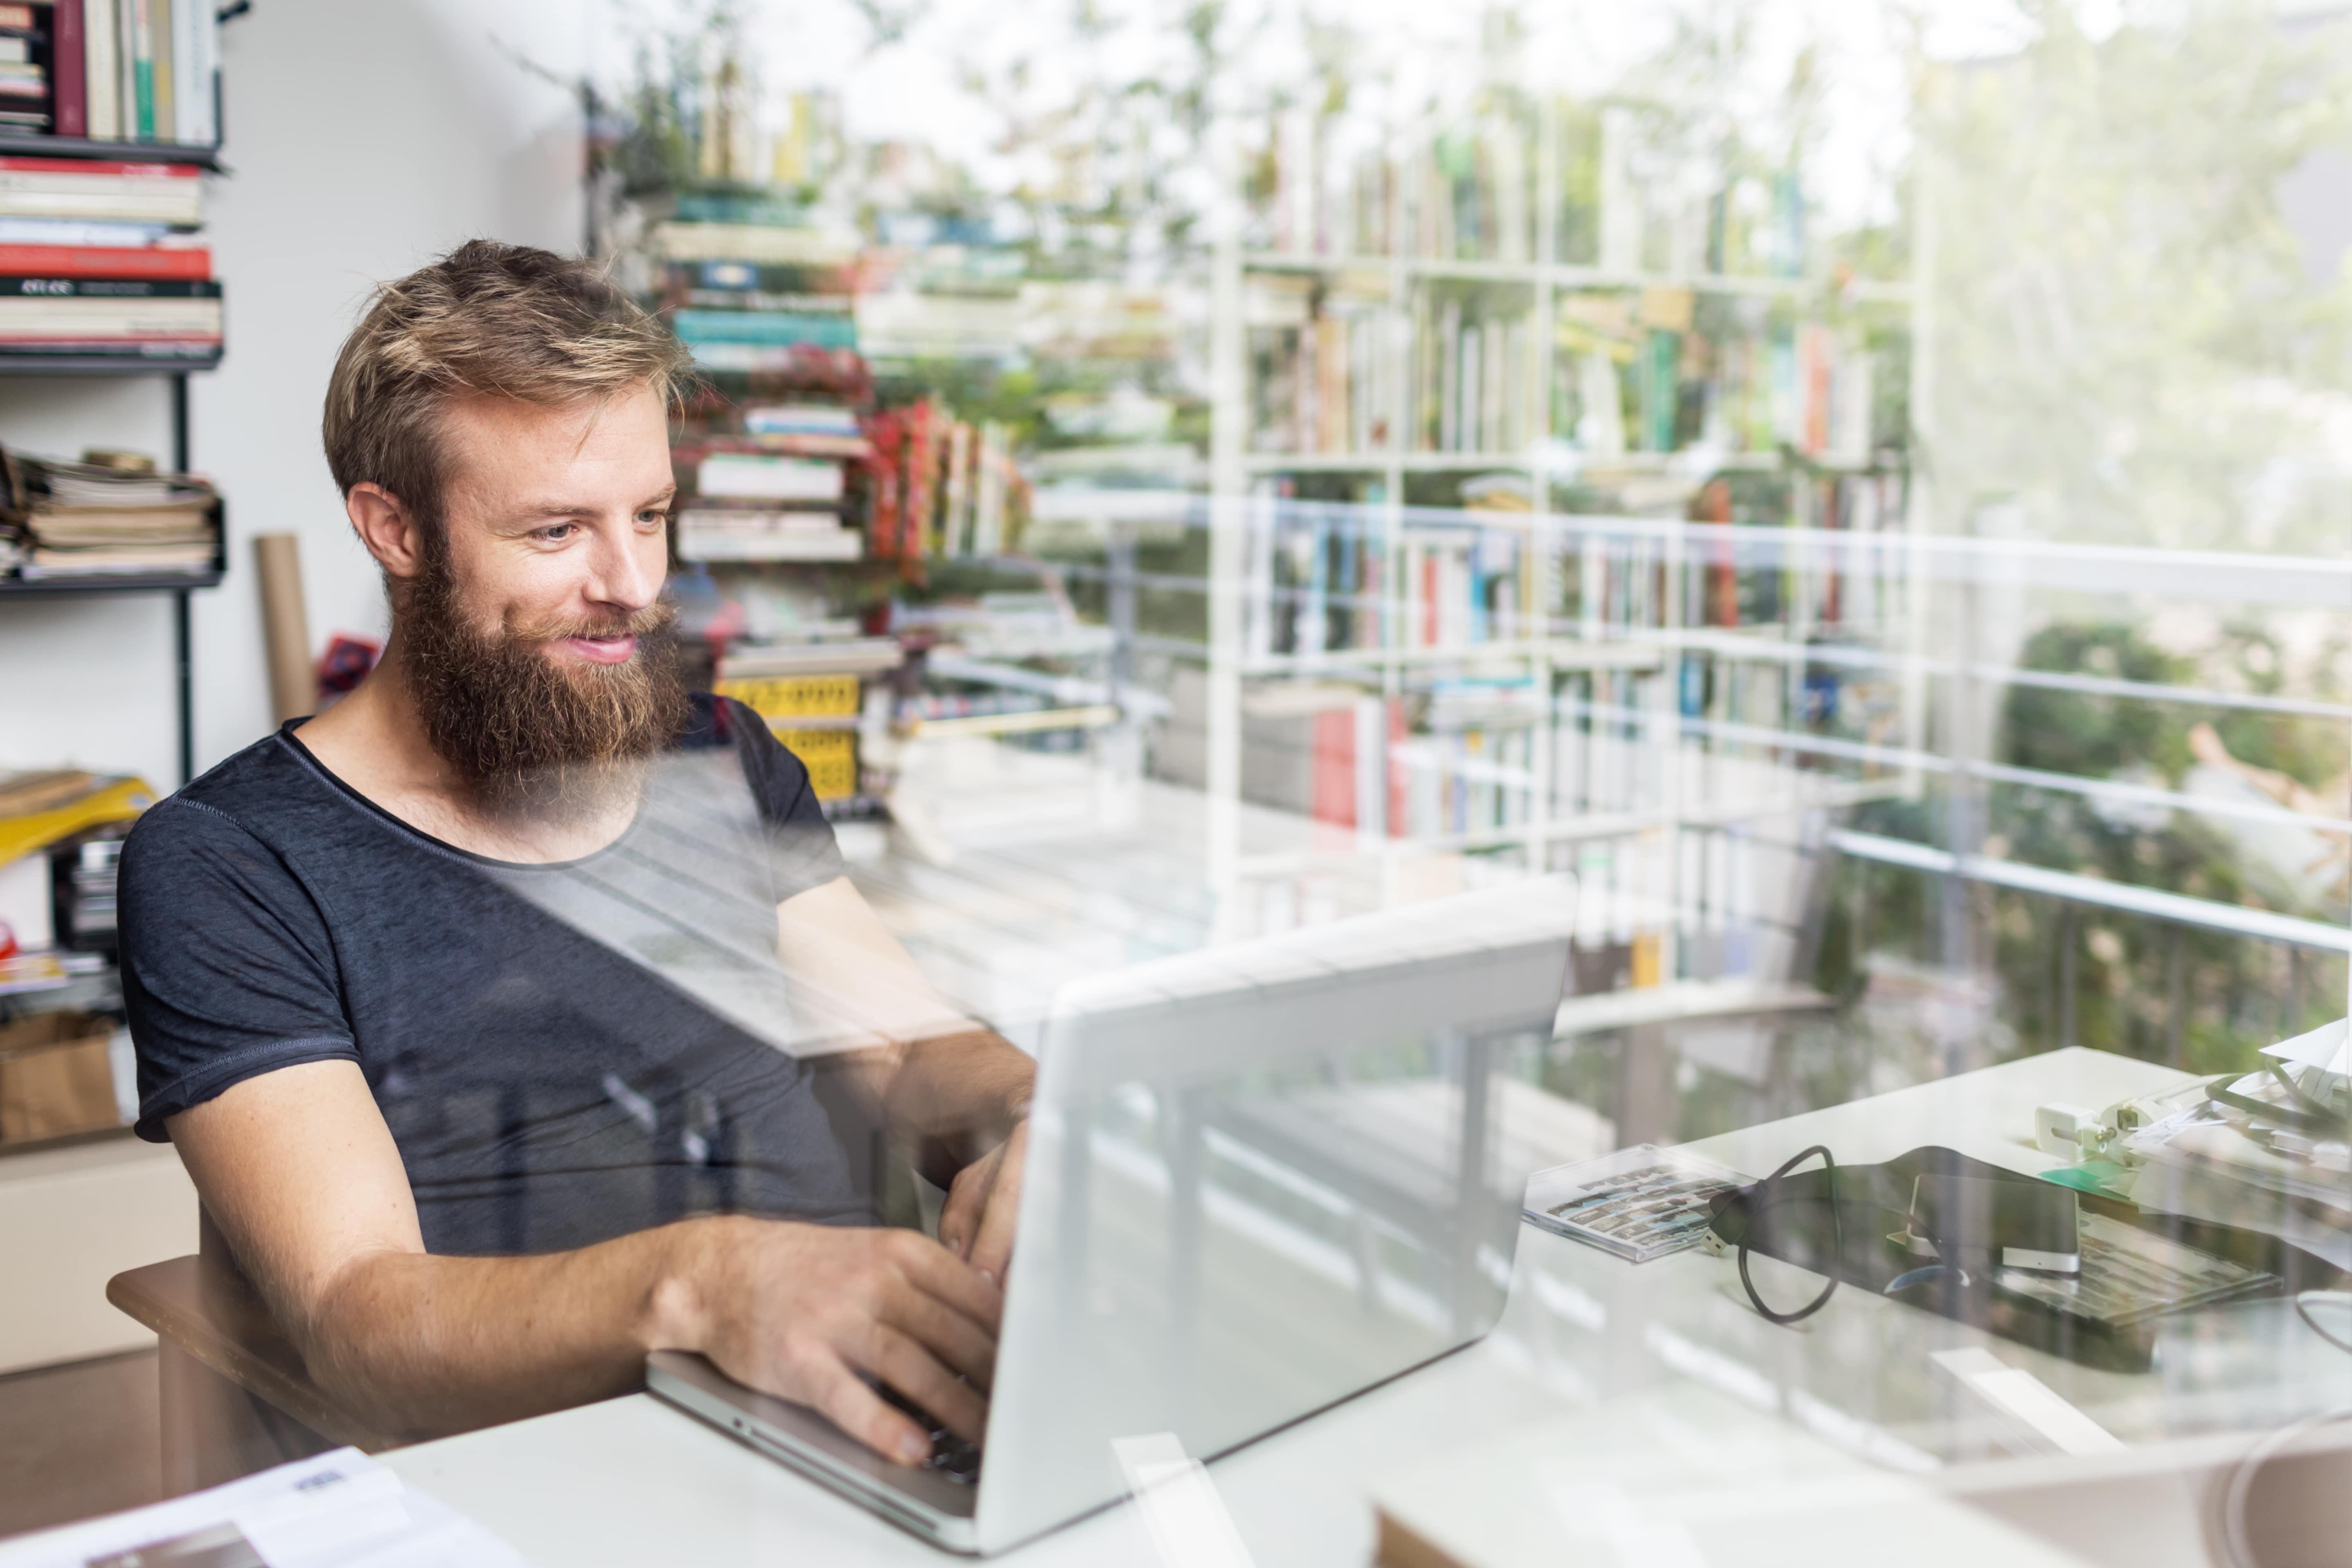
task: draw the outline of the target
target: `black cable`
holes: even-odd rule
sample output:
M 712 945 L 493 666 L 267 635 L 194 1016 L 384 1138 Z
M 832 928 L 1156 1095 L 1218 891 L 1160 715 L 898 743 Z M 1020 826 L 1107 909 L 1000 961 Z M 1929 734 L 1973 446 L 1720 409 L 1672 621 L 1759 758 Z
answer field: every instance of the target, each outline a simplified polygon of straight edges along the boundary
M 1769 1321 L 1784 1327 L 1803 1321 L 1825 1307 L 1840 1283 L 1836 1271 L 1843 1258 L 1843 1232 L 1835 1186 L 1835 1162 L 1826 1146 L 1814 1144 L 1789 1159 L 1752 1191 L 1738 1251 L 1738 1272 L 1742 1284 L 1758 1312 Z M 1782 1313 L 1768 1306 L 1753 1284 L 1749 1270 L 1749 1253 L 1766 1198 L 1777 1189 L 1777 1184 L 1797 1165 L 1816 1154 L 1822 1158 L 1832 1223 L 1832 1252 L 1826 1269 L 1827 1284 L 1812 1301 L 1791 1312 Z
M 2294 1304 L 2298 1316 L 2315 1333 L 2337 1349 L 2352 1353 L 2352 1344 L 2322 1328 L 2310 1313 L 2307 1303 L 2312 1299 L 2320 1299 L 2340 1306 L 2352 1306 L 2352 1297 L 2342 1292 L 2323 1290 L 2300 1290 L 2294 1296 Z

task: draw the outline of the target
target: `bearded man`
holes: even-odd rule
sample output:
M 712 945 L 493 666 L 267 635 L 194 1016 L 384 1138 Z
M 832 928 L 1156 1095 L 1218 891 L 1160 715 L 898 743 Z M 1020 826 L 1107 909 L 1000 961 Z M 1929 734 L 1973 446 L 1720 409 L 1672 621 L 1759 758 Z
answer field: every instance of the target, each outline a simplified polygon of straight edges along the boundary
M 121 858 L 125 998 L 141 1068 L 140 1135 L 176 1144 L 210 1217 L 327 1391 L 384 1430 L 446 1433 L 632 1389 L 651 1350 L 696 1350 L 740 1381 L 810 1405 L 900 1463 L 928 1463 L 932 1439 L 881 1394 L 913 1401 L 967 1440 L 980 1440 L 1017 1194 L 1030 1060 L 940 1001 L 848 881 L 803 767 L 747 708 L 682 688 L 663 592 L 673 486 L 667 424 L 685 370 L 676 342 L 591 266 L 541 251 L 478 240 L 379 291 L 339 357 L 327 393 L 323 443 L 355 534 L 383 571 L 393 616 L 383 662 L 350 698 L 234 755 L 145 816 Z M 862 1162 L 877 1130 L 910 1149 L 947 1194 L 939 1235 L 880 1226 Z

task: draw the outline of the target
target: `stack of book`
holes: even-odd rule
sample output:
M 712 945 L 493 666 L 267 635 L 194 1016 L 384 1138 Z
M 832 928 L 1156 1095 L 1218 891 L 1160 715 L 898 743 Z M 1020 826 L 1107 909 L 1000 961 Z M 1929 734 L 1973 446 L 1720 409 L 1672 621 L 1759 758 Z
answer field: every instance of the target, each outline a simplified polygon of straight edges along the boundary
M 158 475 L 152 468 L 17 457 L 5 459 L 10 495 L 1 529 L 11 536 L 19 574 L 28 578 L 171 574 L 204 574 L 219 562 L 219 502 L 209 484 L 191 477 Z
M 814 674 L 723 679 L 715 683 L 715 693 L 740 700 L 769 723 L 772 731 L 809 769 L 812 791 L 821 803 L 843 800 L 856 795 L 858 783 L 856 726 L 863 703 L 863 687 L 858 672 L 831 671 Z
M 28 5 L 0 5 L 0 127 L 20 127 L 44 131 L 51 128 L 49 77 L 42 48 L 46 35 L 37 26 L 35 8 Z
M 855 410 L 841 405 L 806 402 L 755 406 L 741 411 L 740 430 L 702 435 L 675 448 L 672 458 L 691 493 L 677 516 L 677 553 L 688 562 L 828 562 L 858 560 L 864 552 L 861 535 L 843 523 L 840 511 L 847 498 L 846 467 L 872 455 Z
M 858 335 L 849 274 L 858 251 L 856 236 L 824 225 L 796 205 L 757 196 L 685 193 L 675 198 L 671 216 L 654 225 L 649 240 L 662 269 L 661 295 L 674 331 L 704 372 L 728 375 L 783 375 L 807 383 L 813 369 L 832 365 L 845 373 L 857 361 Z
M 189 243 L 203 216 L 201 172 L 190 165 L 0 157 L 0 369 L 11 359 L 134 359 L 173 364 L 202 365 L 216 362 L 223 345 L 223 305 L 209 251 Z

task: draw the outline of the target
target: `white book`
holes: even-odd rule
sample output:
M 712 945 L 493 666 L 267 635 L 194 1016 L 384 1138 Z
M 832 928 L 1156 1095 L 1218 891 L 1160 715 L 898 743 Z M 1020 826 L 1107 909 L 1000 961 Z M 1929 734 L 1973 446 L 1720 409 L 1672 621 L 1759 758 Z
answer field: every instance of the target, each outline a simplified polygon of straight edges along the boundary
M 121 138 L 118 18 L 114 0 L 92 0 L 85 5 L 84 30 L 87 133 L 90 140 L 110 141 Z
M 1438 449 L 1445 451 L 1461 450 L 1460 403 L 1462 395 L 1461 310 L 1458 301 L 1449 300 L 1441 308 L 1438 318 L 1436 348 L 1439 407 Z
M 1001 424 L 991 422 L 982 426 L 974 488 L 972 552 L 982 557 L 999 554 L 1003 547 L 1003 524 L 1007 490 L 1004 470 L 1011 458 L 1006 433 Z
M 112 325 L 133 334 L 145 330 L 173 332 L 218 332 L 223 317 L 219 299 L 107 299 L 0 297 L 0 331 L 67 325 L 79 331 L 85 324 L 94 328 Z
M 146 0 L 112 0 L 115 20 L 117 70 L 117 101 L 121 141 L 141 140 L 137 111 L 136 63 L 146 23 Z M 107 5 L 109 0 L 90 0 L 93 5 Z
M 853 530 L 837 526 L 822 529 L 791 527 L 762 531 L 697 528 L 689 520 L 681 520 L 677 548 L 681 560 L 698 562 L 832 562 L 858 560 L 862 554 L 862 535 Z
M 209 37 L 216 26 L 214 5 L 205 0 L 193 0 L 187 4 L 174 4 L 172 14 L 173 32 L 173 73 L 176 140 L 185 145 L 209 145 L 217 140 L 212 126 L 214 100 Z
M 1384 837 L 1390 829 L 1387 820 L 1389 787 L 1389 726 L 1387 703 L 1378 697 L 1358 699 L 1354 710 L 1355 819 L 1360 836 L 1374 839 Z
M 698 468 L 698 489 L 703 496 L 802 500 L 833 500 L 840 499 L 844 490 L 843 467 L 838 461 L 738 453 L 716 453 L 704 458 Z

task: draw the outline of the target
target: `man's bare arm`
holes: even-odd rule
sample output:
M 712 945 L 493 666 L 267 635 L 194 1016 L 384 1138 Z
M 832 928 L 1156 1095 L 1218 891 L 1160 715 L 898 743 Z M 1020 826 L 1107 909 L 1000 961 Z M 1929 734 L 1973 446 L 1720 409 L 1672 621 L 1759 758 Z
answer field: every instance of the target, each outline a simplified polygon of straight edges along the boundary
M 925 1174 L 950 1194 L 940 1226 L 942 1239 L 995 1280 L 1003 1279 L 1011 1249 L 1034 1064 L 1024 1052 L 964 1015 L 938 993 L 848 879 L 837 878 L 779 904 L 779 956 L 792 983 L 801 1032 L 814 1051 L 832 1050 L 857 1076 L 887 1127 L 914 1148 Z
M 914 1232 L 850 1229 L 723 1216 L 694 1218 L 571 1252 L 518 1258 L 428 1256 L 399 1152 L 356 1066 L 335 1060 L 292 1067 L 245 1081 L 167 1123 L 203 1200 L 323 1388 L 387 1429 L 421 1434 L 462 1429 L 563 1407 L 637 1386 L 646 1353 L 663 1347 L 700 1351 L 738 1379 L 814 1406 L 879 1451 L 913 1464 L 929 1453 L 926 1437 L 856 1374 L 878 1375 L 974 1440 L 982 1436 L 1001 1296 L 994 1286 L 943 1248 Z

